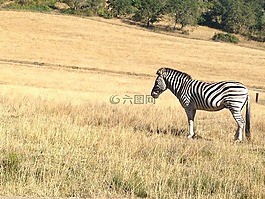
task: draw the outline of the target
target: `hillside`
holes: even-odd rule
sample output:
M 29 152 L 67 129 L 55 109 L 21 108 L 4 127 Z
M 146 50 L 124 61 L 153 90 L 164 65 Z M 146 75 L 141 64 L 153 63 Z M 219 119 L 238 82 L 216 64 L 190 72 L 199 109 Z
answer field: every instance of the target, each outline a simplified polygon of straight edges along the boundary
M 107 20 L 100 18 L 82 18 L 64 15 L 46 14 L 27 12 L 1 11 L 0 16 L 0 138 L 0 196 L 11 196 L 66 198 L 189 198 L 265 198 L 265 173 L 264 169 L 265 155 L 265 106 L 254 102 L 256 90 L 260 88 L 260 99 L 264 99 L 265 51 L 249 44 L 251 47 L 214 42 L 208 39 L 214 30 L 200 26 L 187 37 L 180 37 L 176 34 L 160 33 L 125 23 L 118 19 Z M 232 80 L 241 81 L 250 88 L 251 104 L 251 126 L 252 140 L 235 143 L 233 139 L 236 128 L 231 113 L 227 110 L 212 113 L 201 111 L 197 113 L 195 123 L 196 139 L 187 139 L 188 126 L 185 112 L 177 100 L 170 92 L 166 92 L 158 99 L 149 103 L 136 103 L 135 96 L 148 96 L 153 86 L 156 72 L 159 67 L 172 67 L 190 74 L 194 78 L 207 81 Z M 112 104 L 109 99 L 120 100 L 117 104 Z
M 28 86 L 24 89 L 19 89 L 19 91 L 31 88 L 42 88 L 78 91 L 75 86 L 82 83 L 82 91 L 86 93 L 90 91 L 111 94 L 115 92 L 148 93 L 153 83 L 153 78 L 157 69 L 161 67 L 172 67 L 188 73 L 193 77 L 201 80 L 214 81 L 231 79 L 243 82 L 250 87 L 264 88 L 264 75 L 265 51 L 236 45 L 180 37 L 152 32 L 133 26 L 127 25 L 118 20 L 106 20 L 98 18 L 80 18 L 71 16 L 21 12 L 1 11 L 0 37 L 2 45 L 0 50 L 1 60 L 1 86 Z M 109 74 L 91 70 L 81 74 L 72 72 L 69 68 L 99 69 L 103 71 L 115 71 L 116 74 Z M 139 82 L 139 78 L 134 79 L 132 75 L 130 80 L 125 80 L 123 73 L 147 74 L 148 77 L 143 76 L 143 81 Z M 68 73 L 68 79 L 71 83 L 64 83 Z M 203 34 L 203 29 L 199 29 L 199 34 Z M 209 36 L 209 28 L 204 33 Z M 80 83 L 81 75 L 85 76 Z M 61 74 L 60 69 L 66 72 Z M 192 34 L 197 34 L 195 29 Z M 110 87 L 106 84 L 111 82 Z M 106 82 L 110 78 L 114 79 Z M 55 68 L 59 70 L 50 70 Z

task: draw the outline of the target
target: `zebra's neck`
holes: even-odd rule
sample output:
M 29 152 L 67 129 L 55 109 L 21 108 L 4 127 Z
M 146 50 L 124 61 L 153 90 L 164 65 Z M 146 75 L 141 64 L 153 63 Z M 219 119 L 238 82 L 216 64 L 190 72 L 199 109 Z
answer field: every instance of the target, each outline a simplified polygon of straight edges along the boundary
M 184 73 L 179 73 L 175 72 L 170 75 L 167 76 L 166 81 L 166 82 L 168 89 L 170 89 L 173 94 L 179 98 L 179 97 L 183 92 L 188 90 L 187 87 L 189 87 L 192 81 L 192 79 Z

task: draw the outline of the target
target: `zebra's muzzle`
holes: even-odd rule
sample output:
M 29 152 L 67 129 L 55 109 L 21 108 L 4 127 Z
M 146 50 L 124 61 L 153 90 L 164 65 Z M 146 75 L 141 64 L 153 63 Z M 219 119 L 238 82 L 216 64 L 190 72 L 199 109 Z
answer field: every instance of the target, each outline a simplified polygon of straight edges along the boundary
M 159 93 L 154 91 L 151 93 L 151 96 L 156 99 L 157 98 L 159 97 Z

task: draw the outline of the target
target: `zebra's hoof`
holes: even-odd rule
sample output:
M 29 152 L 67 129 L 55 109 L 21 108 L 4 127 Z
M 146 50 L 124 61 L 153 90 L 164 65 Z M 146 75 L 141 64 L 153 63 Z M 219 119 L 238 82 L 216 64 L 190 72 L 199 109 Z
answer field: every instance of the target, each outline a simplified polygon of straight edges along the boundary
M 236 138 L 235 143 L 241 143 L 243 141 L 239 139 L 237 139 Z
M 187 138 L 190 139 L 194 139 L 195 137 L 195 135 L 188 135 Z
M 251 141 L 251 136 L 246 136 L 247 141 Z

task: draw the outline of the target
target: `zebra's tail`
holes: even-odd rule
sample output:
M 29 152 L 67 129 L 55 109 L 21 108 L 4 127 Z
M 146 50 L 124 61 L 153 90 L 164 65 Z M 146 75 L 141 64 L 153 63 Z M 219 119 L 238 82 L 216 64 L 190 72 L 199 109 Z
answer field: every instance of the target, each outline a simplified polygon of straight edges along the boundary
M 246 109 L 246 120 L 245 135 L 248 140 L 252 139 L 251 138 L 250 127 L 250 98 L 248 94 L 247 98 Z

